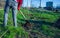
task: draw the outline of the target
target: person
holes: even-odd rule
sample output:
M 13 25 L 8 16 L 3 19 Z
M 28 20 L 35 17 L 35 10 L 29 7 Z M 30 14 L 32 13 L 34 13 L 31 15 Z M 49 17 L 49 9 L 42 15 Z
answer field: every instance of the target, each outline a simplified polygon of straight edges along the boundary
M 22 4 L 22 0 L 6 0 L 6 2 L 4 10 L 4 20 L 3 25 L 6 26 L 7 26 L 8 14 L 10 7 L 12 9 L 12 13 L 13 21 L 14 26 L 17 27 L 17 10 L 20 10 L 20 8 Z

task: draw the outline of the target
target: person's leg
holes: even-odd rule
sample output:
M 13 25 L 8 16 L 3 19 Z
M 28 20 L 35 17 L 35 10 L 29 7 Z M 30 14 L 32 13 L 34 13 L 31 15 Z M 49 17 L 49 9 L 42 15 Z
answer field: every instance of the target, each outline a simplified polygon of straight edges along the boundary
M 4 9 L 4 18 L 3 25 L 6 26 L 7 26 L 8 15 L 9 9 L 9 5 L 7 5 L 7 2 Z
M 12 11 L 13 23 L 16 28 L 17 26 L 17 7 L 18 3 L 13 4 L 15 3 L 13 3 L 12 7 Z

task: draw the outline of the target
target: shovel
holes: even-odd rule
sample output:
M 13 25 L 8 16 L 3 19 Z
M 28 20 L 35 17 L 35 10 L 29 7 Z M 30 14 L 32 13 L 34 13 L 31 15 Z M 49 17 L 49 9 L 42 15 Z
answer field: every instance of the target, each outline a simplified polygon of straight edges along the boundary
M 24 25 L 24 26 L 26 29 L 27 30 L 31 29 L 32 27 L 31 23 L 28 21 L 26 17 L 21 10 L 19 11 L 20 13 L 24 18 L 26 22 Z

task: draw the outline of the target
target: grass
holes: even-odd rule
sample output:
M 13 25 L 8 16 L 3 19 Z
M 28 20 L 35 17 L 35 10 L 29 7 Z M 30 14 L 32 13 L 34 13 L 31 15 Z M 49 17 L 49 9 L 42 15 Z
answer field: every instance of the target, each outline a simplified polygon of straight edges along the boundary
M 54 23 L 56 20 L 57 22 L 58 17 L 59 19 L 60 14 L 59 13 L 49 12 L 45 11 L 41 11 L 37 12 L 33 10 L 34 11 L 32 11 L 25 9 L 21 8 L 21 10 L 27 18 L 29 21 L 29 19 L 33 20 L 31 19 L 35 20 L 39 20 L 47 22 Z M 2 33 L 0 35 L 7 29 L 11 32 L 10 33 L 6 33 L 6 35 L 4 37 L 8 38 L 9 35 L 9 38 L 15 37 L 13 36 L 17 33 L 20 33 L 18 34 L 22 37 L 26 37 L 27 38 L 28 36 L 28 32 L 26 31 L 25 30 L 22 26 L 22 23 L 20 22 L 25 22 L 19 19 L 24 19 L 25 20 L 22 15 L 21 15 L 19 11 L 18 11 L 17 15 L 18 23 L 18 28 L 16 28 L 13 26 L 11 25 L 13 25 L 12 16 L 11 10 L 9 11 L 8 22 L 8 28 L 7 26 L 4 30 L 3 26 L 2 28 L 1 25 L 0 25 L 1 29 L 0 27 L 0 30 L 2 30 Z M 35 32 L 38 36 L 39 37 L 43 38 L 44 36 L 44 38 L 47 37 L 45 38 L 49 37 L 47 38 L 51 37 L 49 38 L 56 37 L 58 36 L 58 38 L 60 37 L 59 33 L 60 35 L 60 29 L 58 29 L 49 25 L 41 24 L 43 25 L 39 24 L 36 24 L 32 23 L 33 27 L 31 31 L 32 32 L 35 34 Z M 4 12 L 3 10 L 0 10 L 0 24 L 1 24 L 3 24 L 3 20 Z M 42 36 L 41 37 L 41 35 L 42 35 Z
M 2 10 L 0 10 L 0 31 L 3 31 L 1 32 L 0 33 L 0 37 L 7 29 L 11 32 L 9 33 L 7 32 L 4 36 L 4 38 L 13 38 L 15 34 L 16 36 L 16 33 L 19 33 L 20 37 L 21 35 L 22 37 L 19 38 L 25 37 L 26 38 L 28 37 L 28 34 L 21 25 L 19 22 L 18 26 L 20 27 L 15 28 L 15 27 L 11 25 L 13 25 L 12 16 L 11 10 L 9 11 L 8 22 L 8 27 L 7 28 L 3 28 L 2 26 L 3 22 L 4 11 Z M 23 19 L 22 15 L 18 13 L 17 18 L 19 19 L 19 18 Z M 20 21 L 21 20 L 19 20 L 19 21 Z M 23 36 L 23 35 L 24 35 L 25 36 Z
M 55 22 L 59 17 L 60 16 L 59 13 L 49 12 L 45 11 L 41 11 L 37 12 L 33 10 L 33 14 L 32 11 L 29 10 L 29 12 L 25 10 L 24 11 L 22 10 L 24 14 L 27 18 L 27 19 L 31 19 L 31 18 L 35 20 L 43 20 L 47 22 Z

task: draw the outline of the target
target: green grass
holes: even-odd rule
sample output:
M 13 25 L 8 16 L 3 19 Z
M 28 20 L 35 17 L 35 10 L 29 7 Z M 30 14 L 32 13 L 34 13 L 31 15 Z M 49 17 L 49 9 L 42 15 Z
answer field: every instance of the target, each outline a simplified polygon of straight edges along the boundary
M 2 33 L 0 35 L 3 33 L 4 33 L 4 32 L 7 28 L 10 32 L 11 33 L 6 33 L 4 37 L 8 38 L 10 38 L 15 37 L 13 36 L 17 34 L 15 33 L 19 33 L 20 36 L 25 37 L 27 38 L 28 36 L 28 32 L 26 31 L 25 30 L 22 26 L 22 23 L 20 22 L 25 22 L 20 20 L 20 19 L 24 19 L 25 20 L 23 16 L 21 15 L 19 11 L 18 11 L 17 15 L 18 23 L 18 28 L 16 28 L 13 26 L 11 25 L 13 25 L 12 16 L 11 10 L 9 11 L 8 22 L 8 27 L 5 28 L 5 29 L 0 25 L 0 30 L 2 30 Z M 55 20 L 56 22 L 59 17 L 60 15 L 59 13 L 49 12 L 45 11 L 41 11 L 37 12 L 33 10 L 33 12 L 26 9 L 21 8 L 21 10 L 27 18 L 29 21 L 30 19 L 33 20 L 31 19 L 36 20 L 42 20 L 43 21 L 52 23 L 53 22 L 54 24 Z M 56 36 L 60 37 L 58 36 L 60 33 L 60 29 L 58 29 L 54 27 L 52 27 L 49 25 L 42 24 L 41 26 L 40 24 L 38 25 L 40 26 L 36 25 L 33 23 L 33 26 L 34 26 L 38 26 L 39 27 L 35 27 L 37 28 L 33 27 L 32 31 L 33 32 L 37 33 L 41 36 L 42 34 L 42 37 L 46 35 L 48 38 L 48 36 L 51 37 L 58 37 Z M 4 12 L 3 10 L 0 10 L 0 23 L 1 24 L 2 24 L 3 24 L 3 20 Z M 10 37 L 8 37 L 8 36 L 9 36 Z
M 28 19 L 41 20 L 43 20 L 47 22 L 54 22 L 60 17 L 60 13 L 49 12 L 45 11 L 39 11 L 39 12 L 32 10 L 34 11 L 32 11 L 25 9 L 21 8 L 23 9 L 21 10 L 27 18 Z
M 21 36 L 20 38 L 24 38 L 22 37 L 28 38 L 28 34 L 21 25 L 21 23 L 18 23 L 18 27 L 16 29 L 13 25 L 12 16 L 11 9 L 8 14 L 9 15 L 8 18 L 8 25 L 7 26 L 9 27 L 3 28 L 1 24 L 3 24 L 3 20 L 4 12 L 3 10 L 0 10 L 0 31 L 3 31 L 1 32 L 0 32 L 0 36 L 7 30 L 11 31 L 9 32 L 11 33 L 6 33 L 4 36 L 4 38 L 11 38 L 15 37 L 14 34 L 15 36 L 18 32 L 20 37 Z M 18 13 L 17 18 L 20 19 L 24 19 L 21 14 Z M 19 21 L 20 21 L 20 20 L 19 19 Z

